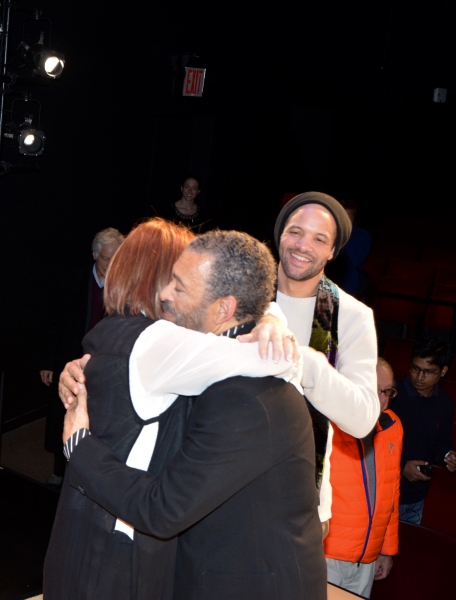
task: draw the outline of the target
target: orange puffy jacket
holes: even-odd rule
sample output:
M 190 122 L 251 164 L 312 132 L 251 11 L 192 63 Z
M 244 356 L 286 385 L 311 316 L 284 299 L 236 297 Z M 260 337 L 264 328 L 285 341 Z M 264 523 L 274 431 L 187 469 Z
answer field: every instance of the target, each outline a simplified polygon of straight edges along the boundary
M 330 521 L 329 533 L 324 542 L 325 556 L 329 558 L 357 563 L 370 563 L 376 560 L 379 554 L 394 555 L 398 553 L 398 512 L 401 451 L 402 447 L 403 429 L 400 421 L 393 411 L 385 410 L 380 416 L 373 439 L 375 458 L 376 481 L 375 506 L 372 512 L 367 468 L 365 461 L 363 441 L 346 434 L 334 425 L 333 446 L 331 456 L 330 480 L 332 487 L 332 517 Z

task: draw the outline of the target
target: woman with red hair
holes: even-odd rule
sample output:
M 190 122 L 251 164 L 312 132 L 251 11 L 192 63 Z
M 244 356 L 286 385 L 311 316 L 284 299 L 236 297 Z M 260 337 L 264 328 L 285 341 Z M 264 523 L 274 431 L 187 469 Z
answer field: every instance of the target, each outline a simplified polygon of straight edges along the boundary
M 155 321 L 162 317 L 161 303 L 159 297 L 160 292 L 170 281 L 173 266 L 186 246 L 196 237 L 188 228 L 179 226 L 159 218 L 153 218 L 135 227 L 127 237 L 111 261 L 109 267 L 104 290 L 104 301 L 106 313 L 111 316 L 115 314 L 125 316 L 126 312 L 133 316 L 143 315 Z

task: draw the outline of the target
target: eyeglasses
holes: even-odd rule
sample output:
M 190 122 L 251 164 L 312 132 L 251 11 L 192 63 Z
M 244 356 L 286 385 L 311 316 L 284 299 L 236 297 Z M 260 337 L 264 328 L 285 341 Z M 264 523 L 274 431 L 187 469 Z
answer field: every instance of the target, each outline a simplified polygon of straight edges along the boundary
M 380 397 L 382 393 L 389 399 L 395 398 L 397 395 L 398 394 L 397 389 L 393 388 L 388 388 L 383 390 L 379 389 L 378 388 L 378 393 L 379 397 Z
M 422 369 L 412 363 L 409 368 L 410 372 L 415 374 L 419 376 L 422 372 L 425 378 L 434 376 L 439 375 L 439 371 L 436 371 L 428 369 Z

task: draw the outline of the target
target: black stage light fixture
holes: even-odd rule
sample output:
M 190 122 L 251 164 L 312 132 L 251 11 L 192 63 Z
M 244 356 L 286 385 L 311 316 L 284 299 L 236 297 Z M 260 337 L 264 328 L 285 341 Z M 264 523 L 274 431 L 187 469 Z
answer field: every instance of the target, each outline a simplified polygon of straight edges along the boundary
M 19 152 L 24 155 L 29 156 L 38 156 L 42 154 L 44 149 L 44 143 L 45 137 L 43 132 L 35 129 L 29 128 L 20 131 L 18 135 Z
M 58 79 L 62 74 L 65 63 L 64 55 L 53 50 L 45 48 L 43 44 L 44 36 L 44 32 L 42 32 L 38 43 L 30 46 L 22 40 L 21 44 L 25 51 L 25 58 L 26 62 L 32 69 L 34 74 L 49 79 Z
M 45 137 L 40 124 L 41 105 L 38 100 L 31 98 L 29 94 L 24 94 L 23 98 L 15 98 L 11 104 L 11 121 L 5 125 L 5 132 L 2 137 L 12 140 L 14 146 L 16 141 L 19 153 L 28 156 L 38 156 L 43 154 Z M 25 102 L 31 109 L 32 105 L 38 109 L 38 114 L 36 118 L 33 114 L 29 112 L 25 113 L 21 123 L 18 125 L 14 118 L 21 113 L 21 107 Z
M 34 62 L 38 64 L 35 70 L 36 74 L 45 78 L 54 79 L 58 79 L 62 74 L 64 67 L 64 55 L 51 50 L 43 49 L 34 49 Z

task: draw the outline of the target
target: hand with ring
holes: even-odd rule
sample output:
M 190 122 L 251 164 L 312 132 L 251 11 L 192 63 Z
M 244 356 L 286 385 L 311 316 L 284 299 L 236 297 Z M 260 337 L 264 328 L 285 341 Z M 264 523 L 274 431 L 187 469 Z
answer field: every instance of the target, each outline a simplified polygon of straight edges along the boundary
M 256 326 L 251 333 L 238 336 L 237 340 L 243 343 L 258 342 L 259 346 L 259 354 L 264 361 L 268 358 L 269 345 L 270 341 L 272 345 L 272 357 L 274 362 L 278 362 L 283 354 L 288 362 L 298 363 L 301 355 L 299 346 L 293 333 L 285 326 L 284 322 L 277 317 L 268 313 L 260 319 Z

